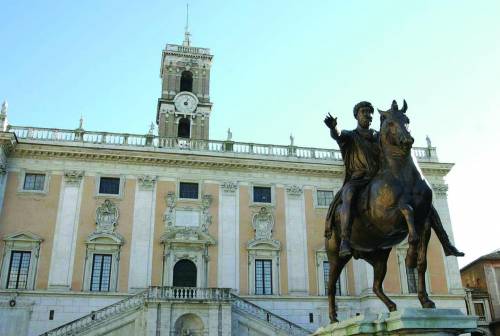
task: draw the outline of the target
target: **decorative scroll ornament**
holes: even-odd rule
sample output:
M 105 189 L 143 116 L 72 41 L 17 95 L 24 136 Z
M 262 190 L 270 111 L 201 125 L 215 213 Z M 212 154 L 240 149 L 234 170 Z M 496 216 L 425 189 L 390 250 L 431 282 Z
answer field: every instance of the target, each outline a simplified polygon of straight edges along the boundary
M 294 196 L 298 196 L 302 195 L 303 191 L 303 188 L 297 185 L 289 185 L 291 186 L 286 186 L 286 192 L 290 195 Z
M 73 185 L 79 185 L 83 177 L 84 173 L 83 171 L 71 170 L 73 171 L 67 171 L 64 173 L 64 177 L 65 183 Z
M 117 207 L 107 198 L 102 205 L 96 209 L 96 222 L 97 228 L 96 233 L 114 233 L 117 224 L 119 213 Z
M 174 225 L 174 221 L 175 211 L 174 211 L 176 204 L 176 200 L 175 193 L 173 192 L 168 192 L 165 199 L 167 207 L 164 213 L 163 217 L 164 223 L 167 227 L 171 227 Z
M 210 206 L 212 202 L 212 196 L 210 195 L 203 195 L 202 200 L 202 217 L 201 228 L 203 232 L 207 232 L 208 231 L 208 227 L 212 222 L 212 216 L 209 211 Z
M 268 208 L 263 207 L 253 216 L 252 225 L 255 231 L 255 240 L 272 240 L 272 232 L 274 224 L 274 219 Z
M 442 196 L 446 195 L 448 190 L 448 186 L 445 184 L 432 184 L 432 188 L 435 194 L 438 195 Z
M 228 193 L 235 193 L 238 187 L 237 183 L 235 182 L 229 181 L 221 184 L 221 189 L 222 187 L 223 192 Z
M 156 182 L 156 177 L 148 175 L 143 175 L 145 176 L 139 176 L 138 179 L 139 187 L 145 190 L 151 190 L 153 189 Z

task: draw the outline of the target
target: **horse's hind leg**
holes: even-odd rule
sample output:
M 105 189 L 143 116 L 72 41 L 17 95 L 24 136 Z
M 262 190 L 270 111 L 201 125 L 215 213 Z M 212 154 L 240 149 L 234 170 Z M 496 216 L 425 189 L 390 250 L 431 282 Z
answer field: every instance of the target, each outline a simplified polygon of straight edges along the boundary
M 374 267 L 374 272 L 373 291 L 387 307 L 391 311 L 395 311 L 397 308 L 395 303 L 386 296 L 383 290 L 383 282 L 386 275 L 387 269 L 387 262 L 391 249 L 387 249 L 385 250 L 380 250 L 375 252 L 366 260 Z
M 427 267 L 427 252 L 428 244 L 430 239 L 431 231 L 431 223 L 427 219 L 422 230 L 421 239 L 419 244 L 418 253 L 417 269 L 418 271 L 418 297 L 420 301 L 423 308 L 435 308 L 435 303 L 429 299 L 426 287 L 426 282 L 425 275 Z
M 328 257 L 330 267 L 329 271 L 328 288 L 329 316 L 331 323 L 338 322 L 336 308 L 335 295 L 336 297 L 336 284 L 340 276 L 342 270 L 349 260 L 350 260 L 351 256 L 343 257 L 339 257 L 339 241 L 334 233 L 331 238 L 325 240 L 325 245 Z

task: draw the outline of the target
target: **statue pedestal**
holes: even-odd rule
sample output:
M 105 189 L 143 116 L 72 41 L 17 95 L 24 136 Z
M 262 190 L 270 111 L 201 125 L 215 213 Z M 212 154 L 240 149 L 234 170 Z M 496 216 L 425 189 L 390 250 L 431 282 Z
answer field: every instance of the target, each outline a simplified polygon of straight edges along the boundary
M 433 309 L 411 308 L 405 308 L 399 311 L 388 313 L 382 313 L 377 315 L 368 313 L 337 323 L 332 324 L 318 329 L 313 335 L 316 336 L 339 336 L 362 335 L 378 335 L 382 336 L 403 335 L 438 336 L 451 336 L 458 335 L 469 332 L 477 327 L 476 321 L 476 317 L 467 316 L 457 309 Z

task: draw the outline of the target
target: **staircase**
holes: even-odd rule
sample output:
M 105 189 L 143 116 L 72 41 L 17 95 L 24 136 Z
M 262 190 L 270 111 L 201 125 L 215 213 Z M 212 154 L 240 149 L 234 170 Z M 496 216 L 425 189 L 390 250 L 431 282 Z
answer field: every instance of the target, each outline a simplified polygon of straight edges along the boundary
M 152 331 L 151 326 L 156 326 L 156 332 L 152 332 L 157 335 L 162 327 L 158 325 L 157 317 L 161 313 L 158 311 L 148 315 L 148 310 L 160 309 L 161 302 L 181 302 L 185 304 L 191 303 L 193 306 L 211 302 L 218 302 L 227 306 L 230 317 L 233 321 L 232 331 L 228 330 L 233 335 L 240 335 L 239 326 L 242 325 L 253 330 L 253 334 L 261 335 L 298 336 L 310 335 L 311 332 L 251 302 L 231 293 L 230 289 L 224 288 L 165 287 L 149 287 L 148 289 L 70 322 L 39 335 L 41 336 L 100 335 L 150 335 Z M 161 335 L 168 335 L 171 331 L 162 331 Z M 147 320 L 149 316 L 154 316 L 154 319 Z
M 149 290 L 145 290 L 101 309 L 90 313 L 80 318 L 53 329 L 42 334 L 41 336 L 57 336 L 76 335 L 84 332 L 88 330 L 93 329 L 102 323 L 108 321 L 108 320 L 121 315 L 138 310 L 144 306 Z
M 293 336 L 301 336 L 310 335 L 311 332 L 300 326 L 277 315 L 257 305 L 234 294 L 231 294 L 233 300 L 232 309 L 250 315 L 254 318 L 260 321 L 270 325 L 276 330 L 278 334 L 288 335 Z

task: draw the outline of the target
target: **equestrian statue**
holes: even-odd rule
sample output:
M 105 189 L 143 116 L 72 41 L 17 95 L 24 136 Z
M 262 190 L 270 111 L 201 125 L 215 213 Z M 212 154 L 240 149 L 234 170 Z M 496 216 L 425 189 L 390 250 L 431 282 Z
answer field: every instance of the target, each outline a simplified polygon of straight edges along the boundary
M 337 119 L 328 114 L 324 120 L 333 139 L 338 143 L 345 166 L 345 176 L 343 187 L 335 196 L 328 210 L 325 226 L 325 245 L 330 266 L 328 286 L 329 302 L 329 314 L 331 322 L 338 322 L 335 303 L 336 283 L 343 268 L 352 257 L 364 259 L 374 267 L 373 291 L 384 303 L 390 311 L 396 311 L 396 304 L 385 295 L 382 285 L 387 269 L 387 261 L 392 247 L 398 245 L 407 237 L 409 246 L 405 260 L 406 266 L 418 269 L 418 297 L 423 308 L 435 308 L 434 302 L 429 299 L 425 284 L 425 274 L 427 266 L 427 250 L 432 228 L 436 234 L 442 245 L 446 255 L 461 256 L 465 255 L 453 246 L 432 203 L 432 190 L 422 174 L 411 154 L 412 147 L 414 140 L 408 129 L 409 119 L 406 114 L 408 106 L 405 100 L 401 110 L 395 100 L 388 111 L 377 110 L 380 114 L 380 133 L 370 128 L 374 107 L 368 102 L 364 101 L 355 105 L 353 113 L 358 125 L 355 130 L 338 132 Z

